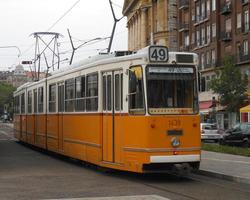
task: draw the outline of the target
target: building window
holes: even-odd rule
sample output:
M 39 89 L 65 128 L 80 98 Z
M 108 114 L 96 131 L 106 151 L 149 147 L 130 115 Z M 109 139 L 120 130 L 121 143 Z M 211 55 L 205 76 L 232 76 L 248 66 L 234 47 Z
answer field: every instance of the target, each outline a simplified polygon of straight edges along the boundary
M 249 46 L 248 40 L 244 40 L 243 43 L 243 55 L 248 55 L 248 44 Z
M 241 22 L 242 24 L 241 19 L 241 13 L 238 13 L 237 16 L 237 23 L 236 28 L 239 29 L 241 28 Z
M 201 55 L 201 69 L 204 69 L 205 65 L 205 54 L 203 52 Z
M 206 91 L 209 91 L 210 89 L 210 76 L 206 76 Z
M 28 91 L 28 108 L 27 112 L 30 113 L 32 113 L 32 91 Z
M 198 4 L 196 7 L 196 22 L 199 22 L 200 20 L 200 6 Z
M 210 66 L 211 62 L 210 64 L 211 58 L 210 51 L 207 51 L 206 56 L 206 66 Z
M 216 24 L 214 22 L 212 25 L 212 37 L 215 38 L 216 36 Z
M 195 33 L 193 31 L 191 36 L 192 38 L 191 39 L 191 43 L 194 44 L 195 44 Z
M 249 29 L 249 10 L 245 10 L 247 11 L 244 11 L 244 27 L 245 31 L 248 31 Z
M 207 27 L 207 34 L 206 32 L 207 36 L 207 43 L 210 43 L 211 40 L 210 36 L 211 38 L 211 27 L 209 24 Z
M 207 8 L 207 14 L 209 17 L 210 13 L 210 0 L 207 0 L 207 4 L 206 2 L 207 6 L 206 4 Z
M 212 0 L 212 11 L 215 11 L 216 9 L 216 0 Z
M 196 42 L 197 46 L 200 46 L 200 31 L 198 29 L 196 32 Z
M 86 103 L 86 107 L 87 111 L 97 111 L 98 109 L 98 74 L 92 74 L 87 76 L 86 94 L 87 98 Z
M 50 85 L 49 88 L 49 112 L 56 112 L 56 84 L 52 84 L 54 85 Z
M 186 34 L 184 38 L 184 45 L 185 47 L 189 47 L 189 34 Z
M 202 20 L 206 18 L 205 4 L 205 2 L 202 2 L 201 7 Z
M 44 100 L 43 95 L 43 87 L 39 87 L 41 88 L 38 88 L 38 113 L 43 113 L 43 104 Z
M 215 49 L 214 49 L 212 50 L 211 51 L 211 62 L 214 67 L 216 63 Z
M 77 77 L 75 82 L 76 86 L 75 84 L 76 94 L 76 101 L 75 110 L 78 111 L 85 111 L 86 107 L 86 84 L 85 80 L 86 82 L 85 76 L 81 76 L 83 77 Z
M 205 30 L 204 26 L 201 30 L 201 39 L 202 45 L 205 45 L 206 41 L 205 34 Z
M 226 32 L 231 32 L 232 28 L 231 22 L 231 18 L 230 18 L 226 20 L 225 23 L 226 26 L 225 27 Z
M 68 112 L 73 112 L 74 110 L 75 93 L 75 87 L 74 89 L 75 83 L 75 82 L 74 78 L 70 79 L 69 79 L 65 81 L 65 111 Z

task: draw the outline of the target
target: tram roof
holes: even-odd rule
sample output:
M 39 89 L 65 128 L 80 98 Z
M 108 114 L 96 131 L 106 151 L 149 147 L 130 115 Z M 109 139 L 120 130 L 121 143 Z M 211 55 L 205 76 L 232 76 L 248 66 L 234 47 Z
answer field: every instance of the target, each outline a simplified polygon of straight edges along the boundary
M 29 86 L 35 85 L 45 81 L 46 79 L 50 79 L 59 76 L 61 76 L 67 73 L 76 71 L 92 67 L 99 65 L 111 64 L 113 63 L 126 61 L 140 59 L 148 59 L 148 53 L 150 46 L 148 46 L 142 49 L 141 49 L 136 52 L 129 52 L 129 56 L 125 54 L 129 51 L 122 51 L 125 55 L 121 56 L 117 56 L 117 52 L 119 54 L 119 51 L 114 53 L 106 54 L 101 54 L 94 56 L 92 56 L 88 58 L 67 66 L 51 73 L 51 76 L 48 77 L 35 82 L 29 82 L 24 84 L 17 88 L 16 92 L 28 87 Z M 169 52 L 169 59 L 168 63 L 171 63 L 174 56 L 183 54 L 188 55 L 196 55 L 195 53 L 187 52 Z

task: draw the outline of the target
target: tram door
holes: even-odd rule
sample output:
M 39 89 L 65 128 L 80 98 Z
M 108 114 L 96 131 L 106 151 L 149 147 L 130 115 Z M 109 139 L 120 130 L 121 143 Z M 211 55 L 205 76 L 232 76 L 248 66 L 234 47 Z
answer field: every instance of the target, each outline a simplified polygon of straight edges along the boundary
M 102 79 L 103 83 L 103 159 L 104 161 L 117 163 L 121 162 L 121 122 L 122 100 L 122 83 L 123 79 L 122 75 L 122 71 L 112 71 L 103 73 Z
M 63 151 L 63 120 L 64 104 L 64 83 L 58 83 L 58 149 L 59 151 Z

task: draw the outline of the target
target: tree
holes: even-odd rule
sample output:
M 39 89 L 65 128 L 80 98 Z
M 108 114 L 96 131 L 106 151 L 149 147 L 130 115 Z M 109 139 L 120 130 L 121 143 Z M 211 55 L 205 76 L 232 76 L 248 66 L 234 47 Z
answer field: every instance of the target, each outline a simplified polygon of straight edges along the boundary
M 226 107 L 227 112 L 238 112 L 240 107 L 242 106 L 244 102 L 247 98 L 246 94 L 248 81 L 247 75 L 242 75 L 239 68 L 234 64 L 234 60 L 232 56 L 226 56 L 224 60 L 224 66 L 222 70 L 221 70 L 217 73 L 217 77 L 211 80 L 210 85 L 211 89 L 220 96 L 220 104 Z
M 4 109 L 4 105 L 6 104 L 9 105 L 9 109 L 10 111 L 14 109 L 12 109 L 13 101 L 13 93 L 15 89 L 16 88 L 11 85 L 6 83 L 0 82 L 0 113 L 3 113 Z

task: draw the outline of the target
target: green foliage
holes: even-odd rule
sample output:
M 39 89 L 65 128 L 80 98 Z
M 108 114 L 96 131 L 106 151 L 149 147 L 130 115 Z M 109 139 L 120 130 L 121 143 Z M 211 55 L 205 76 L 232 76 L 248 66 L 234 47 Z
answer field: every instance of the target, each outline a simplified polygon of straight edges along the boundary
M 240 107 L 243 105 L 244 100 L 248 99 L 246 94 L 248 81 L 246 74 L 245 76 L 241 74 L 240 69 L 236 66 L 234 65 L 233 58 L 232 56 L 227 56 L 224 60 L 224 68 L 217 74 L 217 78 L 212 79 L 210 83 L 210 86 L 212 90 L 220 96 L 220 103 L 222 106 L 226 106 L 227 111 L 230 112 L 238 112 Z
M 215 152 L 231 154 L 236 155 L 246 156 L 250 157 L 250 148 L 247 148 L 235 147 L 222 145 L 214 144 L 203 143 L 202 146 L 202 150 L 211 151 Z
M 4 105 L 5 104 L 12 105 L 13 99 L 13 93 L 15 89 L 12 85 L 5 83 L 0 82 L 0 111 L 3 111 Z

